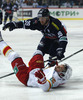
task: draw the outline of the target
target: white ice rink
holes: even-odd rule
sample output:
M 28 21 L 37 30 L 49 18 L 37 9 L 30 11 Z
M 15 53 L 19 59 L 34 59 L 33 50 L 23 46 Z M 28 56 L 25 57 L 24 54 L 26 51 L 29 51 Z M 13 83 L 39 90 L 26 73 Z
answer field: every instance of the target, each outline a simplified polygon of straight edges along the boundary
M 43 92 L 40 88 L 36 88 L 26 87 L 18 81 L 15 75 L 12 75 L 8 77 L 1 79 L 0 80 L 0 100 L 83 100 L 83 51 L 68 59 L 61 63 L 67 63 L 72 66 L 73 72 L 71 79 L 64 85 L 57 88 L 53 89 L 48 92 Z M 7 31 L 9 30 L 3 31 L 2 30 L 2 34 L 4 39 L 13 49 L 14 50 L 20 54 L 24 60 L 25 63 L 28 64 L 28 62 L 35 50 L 42 36 L 41 32 L 28 30 L 23 29 L 17 30 L 15 30 L 11 32 Z M 69 43 L 68 43 L 66 51 L 65 56 L 66 57 L 75 52 L 83 48 L 83 20 L 77 20 L 79 21 L 73 20 L 63 20 L 64 24 L 67 26 L 68 34 L 68 39 Z M 10 63 L 7 58 L 6 58 L 2 55 L 0 55 L 0 76 L 2 76 L 10 73 L 13 72 L 12 68 L 10 64 Z M 44 58 L 45 60 L 48 59 L 48 56 L 45 56 Z

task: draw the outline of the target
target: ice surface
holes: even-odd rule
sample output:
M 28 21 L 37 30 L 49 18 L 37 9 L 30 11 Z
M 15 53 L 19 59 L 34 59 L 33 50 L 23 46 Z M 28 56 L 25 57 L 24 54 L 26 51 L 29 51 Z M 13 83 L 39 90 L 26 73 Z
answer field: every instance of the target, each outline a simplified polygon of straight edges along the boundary
M 68 59 L 61 63 L 67 63 L 72 66 L 73 72 L 71 79 L 64 85 L 54 89 L 50 90 L 50 92 L 46 92 L 46 93 L 41 90 L 42 89 L 36 88 L 26 87 L 18 81 L 15 75 L 12 75 L 8 77 L 1 79 L 0 80 L 0 100 L 51 100 L 83 100 L 83 52 L 81 52 L 76 55 Z M 28 66 L 28 62 L 32 56 L 42 36 L 41 32 L 28 30 L 23 29 L 17 30 L 15 30 L 11 32 L 7 31 L 9 30 L 3 31 L 2 30 L 2 34 L 4 39 L 13 49 L 14 50 L 20 54 L 24 60 L 24 61 Z M 68 41 L 69 41 L 65 55 L 66 56 L 68 56 L 73 53 L 83 48 L 83 20 L 77 20 L 79 21 L 73 20 L 63 20 L 62 22 L 67 26 L 68 34 Z M 0 76 L 2 76 L 9 73 L 13 72 L 10 62 L 2 55 L 0 55 Z M 48 58 L 47 54 L 44 58 L 44 59 L 48 59 Z

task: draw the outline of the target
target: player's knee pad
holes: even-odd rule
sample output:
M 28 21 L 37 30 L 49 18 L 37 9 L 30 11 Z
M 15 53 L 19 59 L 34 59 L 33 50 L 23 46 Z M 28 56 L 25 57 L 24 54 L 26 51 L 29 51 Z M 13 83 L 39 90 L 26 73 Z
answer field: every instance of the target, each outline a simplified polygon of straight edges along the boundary
M 29 70 L 32 70 L 38 68 L 41 68 L 39 69 L 44 68 L 44 60 L 42 55 L 40 54 L 36 54 L 38 55 L 33 56 L 31 60 L 29 62 Z
M 38 50 L 36 50 L 33 55 L 34 56 L 38 54 L 42 55 L 43 57 L 43 55 L 42 51 Z
M 20 57 L 18 53 L 14 52 L 11 52 L 8 56 L 8 60 L 12 62 L 13 60 L 19 57 Z

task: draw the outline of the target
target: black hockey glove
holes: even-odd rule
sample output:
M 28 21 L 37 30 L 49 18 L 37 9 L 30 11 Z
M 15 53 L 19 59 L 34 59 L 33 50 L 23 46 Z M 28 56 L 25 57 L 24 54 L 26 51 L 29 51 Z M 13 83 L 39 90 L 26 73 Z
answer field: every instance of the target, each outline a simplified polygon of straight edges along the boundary
M 6 30 L 8 27 L 10 32 L 11 31 L 16 28 L 17 28 L 16 22 L 11 22 L 7 23 L 7 24 L 3 26 L 3 30 Z
M 60 60 L 65 57 L 64 56 L 63 48 L 59 48 L 55 51 L 57 51 L 57 59 Z
M 57 57 L 49 57 L 49 60 L 48 65 L 51 67 L 56 65 L 57 63 Z

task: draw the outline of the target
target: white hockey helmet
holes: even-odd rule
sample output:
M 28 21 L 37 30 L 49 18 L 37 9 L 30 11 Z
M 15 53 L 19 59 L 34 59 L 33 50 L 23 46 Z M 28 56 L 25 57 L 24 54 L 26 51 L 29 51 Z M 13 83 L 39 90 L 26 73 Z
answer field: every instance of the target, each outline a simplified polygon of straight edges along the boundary
M 61 79 L 67 80 L 71 77 L 72 73 L 72 68 L 67 64 L 63 64 L 66 70 L 58 73 L 60 74 L 58 75 L 63 75 L 59 77 L 63 78 Z

